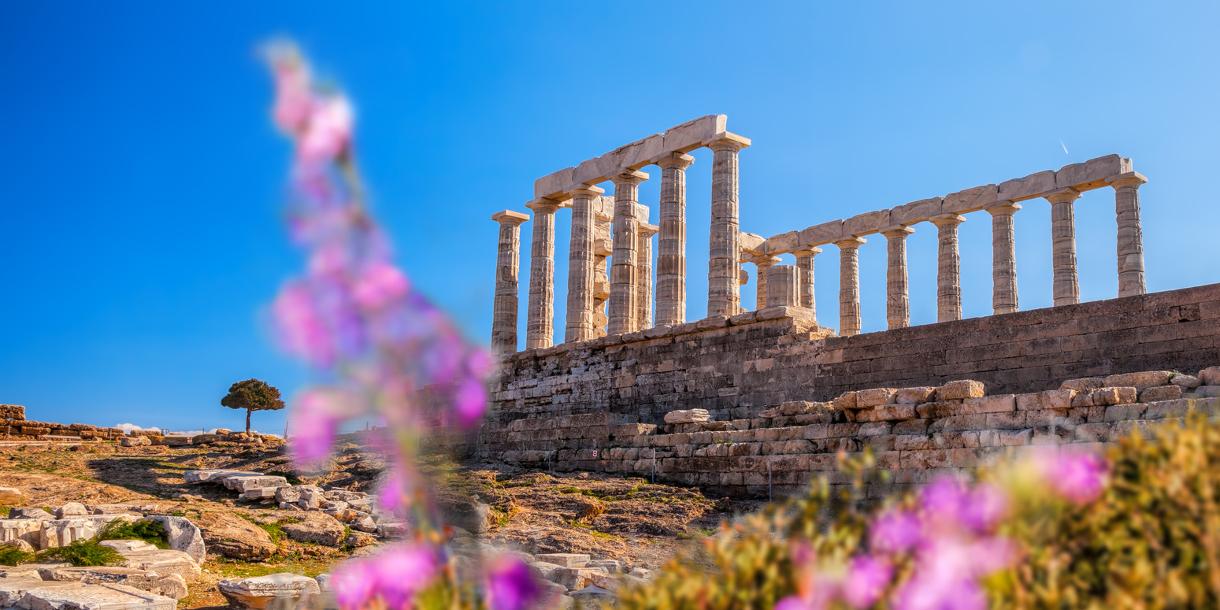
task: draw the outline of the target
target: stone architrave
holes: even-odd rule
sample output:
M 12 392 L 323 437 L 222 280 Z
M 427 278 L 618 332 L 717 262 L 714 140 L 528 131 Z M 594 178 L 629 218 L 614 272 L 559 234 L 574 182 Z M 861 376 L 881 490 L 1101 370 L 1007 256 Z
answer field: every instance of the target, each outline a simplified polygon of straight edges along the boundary
M 1119 285 L 1118 297 L 1140 295 L 1146 292 L 1144 261 L 1142 242 L 1142 229 L 1140 221 L 1140 206 L 1138 188 L 1148 181 L 1143 175 L 1133 171 L 1119 175 L 1109 183 L 1115 190 L 1117 229 L 1117 262 Z
M 815 256 L 823 251 L 816 247 L 807 248 L 803 247 L 794 251 L 799 277 L 800 306 L 809 309 L 813 314 L 813 318 L 816 319 L 815 276 Z
M 1044 196 L 1052 205 L 1053 289 L 1053 302 L 1055 306 L 1075 304 L 1079 302 L 1079 291 L 1074 224 L 1074 203 L 1080 196 L 1080 192 L 1069 188 L 1065 188 Z
M 853 336 L 859 334 L 861 327 L 858 254 L 859 248 L 866 240 L 860 237 L 853 237 L 835 242 L 840 251 L 840 336 Z
M 938 322 L 957 320 L 961 319 L 962 315 L 960 276 L 960 259 L 958 241 L 958 226 L 965 220 L 964 216 L 953 214 L 943 214 L 930 219 L 938 228 L 938 271 L 937 276 Z
M 660 231 L 658 226 L 642 222 L 639 226 L 639 241 L 637 249 L 637 291 L 636 314 L 634 320 L 634 329 L 639 330 L 652 327 L 653 298 L 652 255 L 652 238 Z
M 695 159 L 688 154 L 674 153 L 657 162 L 662 169 L 662 178 L 660 200 L 660 227 L 658 243 L 656 297 L 656 325 L 661 326 L 681 324 L 686 320 L 686 170 Z
M 491 343 L 494 350 L 499 353 L 511 353 L 517 351 L 517 330 L 520 242 L 520 225 L 529 219 L 526 214 L 509 210 L 505 210 L 492 215 L 492 219 L 500 225 L 499 234 Z
M 772 266 L 780 262 L 780 257 L 764 255 L 751 257 L 750 261 L 756 265 L 756 309 L 760 310 L 771 305 L 769 301 L 768 283 L 769 279 L 768 273 Z
M 646 173 L 638 171 L 627 171 L 614 178 L 615 188 L 613 218 L 613 253 L 611 263 L 611 291 L 609 303 L 609 313 L 608 334 L 612 336 L 636 330 L 634 323 L 638 296 L 637 288 L 639 224 L 636 206 L 638 202 L 638 185 L 649 177 Z
M 907 256 L 906 247 L 906 238 L 915 231 L 912 227 L 896 226 L 880 231 L 887 238 L 887 321 L 889 329 L 906 328 L 910 323 Z
M 555 214 L 561 202 L 548 199 L 535 199 L 526 205 L 534 211 L 534 220 L 531 245 L 531 271 L 528 304 L 526 349 L 546 348 L 553 346 L 554 304 L 554 258 Z
M 708 316 L 731 316 L 739 312 L 740 298 L 738 279 L 740 274 L 739 252 L 739 173 L 738 162 L 739 152 L 750 144 L 749 139 L 726 132 L 722 137 L 707 144 L 714 151 L 709 255 Z
M 595 202 L 604 191 L 597 187 L 592 186 L 572 192 L 572 221 L 571 228 L 565 342 L 595 339 L 594 327 L 594 299 L 596 220 Z
M 993 289 L 993 308 L 994 314 L 1012 313 L 1018 310 L 1017 278 L 1016 273 L 1014 228 L 1013 215 L 1023 206 L 1014 202 L 1004 202 L 985 208 L 992 217 Z

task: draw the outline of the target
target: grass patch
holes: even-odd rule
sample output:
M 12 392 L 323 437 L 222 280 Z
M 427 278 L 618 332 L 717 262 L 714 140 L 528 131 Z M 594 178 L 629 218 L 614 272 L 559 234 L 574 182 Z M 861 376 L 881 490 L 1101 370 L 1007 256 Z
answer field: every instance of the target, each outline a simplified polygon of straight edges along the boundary
M 283 572 L 290 572 L 313 577 L 326 572 L 333 568 L 336 560 L 332 558 L 296 558 L 285 561 L 275 561 L 254 563 L 226 559 L 222 559 L 209 566 L 226 578 L 243 578 L 254 577 Z
M 111 522 L 104 527 L 97 537 L 97 540 L 140 540 L 154 545 L 161 549 L 169 549 L 168 536 L 163 524 L 157 520 L 143 519 L 133 522 L 115 520 Z
M 0 548 L 0 566 L 14 566 L 32 561 L 36 556 L 32 553 L 28 552 L 11 545 L 2 545 Z
M 46 550 L 37 554 L 38 561 L 63 561 L 77 567 L 112 566 L 119 565 L 124 562 L 123 556 L 113 549 L 102 545 L 94 540 L 81 540 L 67 546 Z
M 273 542 L 279 544 L 286 536 L 286 535 L 280 523 L 275 523 L 255 524 L 260 528 L 267 532 Z

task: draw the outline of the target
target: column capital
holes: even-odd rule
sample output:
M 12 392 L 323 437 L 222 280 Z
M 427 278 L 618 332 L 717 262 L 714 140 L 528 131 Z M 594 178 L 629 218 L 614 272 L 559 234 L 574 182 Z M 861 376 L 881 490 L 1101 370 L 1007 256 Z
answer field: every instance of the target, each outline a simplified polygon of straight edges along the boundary
M 902 239 L 915 232 L 912 227 L 900 225 L 889 227 L 883 229 L 879 232 L 888 239 Z
M 751 139 L 730 132 L 726 132 L 704 143 L 706 146 L 714 151 L 728 151 L 735 152 L 745 148 L 751 145 Z
M 647 173 L 637 170 L 625 170 L 613 178 L 613 181 L 617 188 L 618 184 L 637 185 L 649 178 Z
M 556 212 L 563 202 L 546 198 L 539 198 L 531 201 L 525 204 L 527 208 L 534 210 L 538 214 L 550 214 Z
M 985 211 L 994 216 L 1007 215 L 1011 215 L 1023 208 L 1020 204 L 1014 201 L 1001 201 L 985 208 Z
M 606 190 L 594 185 L 586 185 L 581 188 L 574 189 L 570 192 L 571 198 L 582 197 L 587 197 L 591 198 L 600 196 L 604 194 Z
M 674 169 L 685 170 L 694 162 L 695 158 L 689 154 L 674 152 L 656 161 L 655 164 L 663 169 Z
M 1078 199 L 1081 195 L 1080 191 L 1070 188 L 1065 188 L 1063 189 L 1059 189 L 1044 196 L 1045 199 L 1054 204 L 1065 203 L 1071 203 Z
M 649 224 L 641 222 L 639 226 L 639 230 L 641 237 L 650 238 L 655 235 L 660 231 L 660 227 L 657 225 Z
M 799 247 L 791 252 L 793 255 L 798 257 L 803 256 L 814 256 L 821 253 L 823 250 L 818 247 Z
M 530 219 L 527 214 L 510 210 L 503 210 L 492 215 L 491 219 L 503 225 L 518 226 Z
M 929 221 L 938 227 L 944 227 L 957 226 L 966 220 L 965 216 L 954 214 L 942 214 L 930 218 Z
M 834 242 L 834 245 L 842 250 L 853 249 L 857 249 L 867 241 L 863 237 L 853 236 Z
M 1109 179 L 1109 185 L 1116 189 L 1127 187 L 1137 188 L 1147 182 L 1147 178 L 1138 172 L 1133 171 L 1117 175 Z

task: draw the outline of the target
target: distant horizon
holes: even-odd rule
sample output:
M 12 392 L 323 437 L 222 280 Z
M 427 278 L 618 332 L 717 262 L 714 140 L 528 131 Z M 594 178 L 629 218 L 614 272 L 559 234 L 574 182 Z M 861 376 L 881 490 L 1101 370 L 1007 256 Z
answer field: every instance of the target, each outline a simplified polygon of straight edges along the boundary
M 244 428 L 244 413 L 218 404 L 231 382 L 256 376 L 279 388 L 288 401 L 317 377 L 276 349 L 266 327 L 267 307 L 282 282 L 305 267 L 281 226 L 283 198 L 291 152 L 269 121 L 272 88 L 254 49 L 281 33 L 297 40 L 325 75 L 351 94 L 357 110 L 359 160 L 372 203 L 414 285 L 445 309 L 471 339 L 486 344 L 490 333 L 498 209 L 526 210 L 535 179 L 700 115 L 727 113 L 730 129 L 754 140 L 741 155 L 741 230 L 766 236 L 1114 153 L 1129 157 L 1150 182 L 1140 189 L 1148 290 L 1152 292 L 1216 283 L 1213 236 L 1220 214 L 1209 180 L 1220 159 L 1219 83 L 1213 79 L 1220 6 L 1200 1 L 1165 9 L 1125 2 L 912 5 L 812 6 L 803 3 L 751 6 L 722 2 L 632 10 L 614 5 L 466 6 L 447 4 L 348 8 L 280 2 L 243 7 L 240 20 L 203 7 L 139 3 L 110 6 L 45 3 L 0 7 L 0 66 L 13 93 L 0 100 L 11 125 L 11 145 L 0 151 L 9 175 L 0 185 L 8 237 L 0 273 L 10 293 L 0 304 L 0 403 L 25 404 L 29 419 L 110 426 L 117 422 L 175 430 Z M 1113 298 L 1117 289 L 1113 191 L 1088 192 L 1075 206 L 1081 301 Z M 1050 205 L 1030 200 L 1015 217 L 1020 310 L 1051 305 Z M 688 177 L 688 320 L 703 319 L 706 309 L 711 154 L 697 150 Z M 985 215 L 971 215 L 961 228 L 963 310 L 967 318 L 991 313 L 991 232 Z M 908 241 L 912 324 L 935 321 L 936 231 L 921 223 Z M 885 328 L 885 242 L 873 237 L 860 250 L 863 332 Z M 816 259 L 818 319 L 824 326 L 838 327 L 838 253 L 830 247 Z M 563 338 L 570 212 L 556 218 L 555 337 Z M 519 341 L 524 348 L 531 224 L 522 227 Z M 660 171 L 648 167 L 640 197 L 657 223 Z M 283 431 L 285 411 L 255 413 L 254 427 Z M 745 265 L 752 281 L 741 289 L 743 307 L 754 306 L 754 266 Z M 601 44 L 575 44 L 586 30 Z

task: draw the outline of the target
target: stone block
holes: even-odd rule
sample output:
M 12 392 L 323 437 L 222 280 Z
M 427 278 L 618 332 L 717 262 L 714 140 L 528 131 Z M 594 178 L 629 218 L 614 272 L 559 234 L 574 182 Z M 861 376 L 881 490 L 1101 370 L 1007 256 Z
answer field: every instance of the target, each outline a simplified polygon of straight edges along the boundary
M 1105 386 L 1105 377 L 1088 377 L 1086 378 L 1080 378 L 1065 380 L 1060 385 L 1060 389 L 1069 389 L 1078 392 L 1088 392 Z
M 918 404 L 930 401 L 935 394 L 936 388 L 925 386 L 923 387 L 916 387 L 902 388 L 897 390 L 894 397 L 894 402 L 900 404 Z
M 993 183 L 968 189 L 947 195 L 942 202 L 941 209 L 941 214 L 964 214 L 980 210 L 997 202 L 997 187 Z
M 1108 376 L 1104 379 L 1104 387 L 1134 387 L 1138 390 L 1156 386 L 1162 386 L 1168 384 L 1173 375 L 1171 371 L 1145 371 L 1141 372 L 1117 374 Z
M 1171 384 L 1162 386 L 1148 387 L 1139 392 L 1139 401 L 1145 403 L 1171 400 L 1175 400 L 1181 398 L 1184 392 L 1181 386 Z
M 855 418 L 857 422 L 872 422 L 902 420 L 911 419 L 915 417 L 915 405 L 907 404 L 885 404 L 855 411 Z
M 777 255 L 785 253 L 791 253 L 800 248 L 801 244 L 800 233 L 797 231 L 790 231 L 767 238 L 760 248 L 763 253 L 769 255 Z
M 882 210 L 863 213 L 844 220 L 842 227 L 843 233 L 848 236 L 863 236 L 879 232 L 883 229 L 891 226 L 890 209 Z
M 705 409 L 687 409 L 685 410 L 679 410 L 671 411 L 665 414 L 664 419 L 665 423 L 672 424 L 693 423 L 710 421 L 710 413 Z
M 0 487 L 0 505 L 11 506 L 19 505 L 25 502 L 25 495 L 21 490 L 11 487 Z
M 1072 406 L 1072 400 L 1076 393 L 1075 390 L 1063 389 L 1016 395 L 1016 409 L 1020 411 L 1047 410 L 1066 410 Z
M 1021 201 L 1041 197 L 1057 189 L 1056 180 L 1056 172 L 1052 170 L 1045 170 L 1021 178 L 1005 181 L 997 186 L 997 199 L 1003 201 Z
M 6 606 L 10 605 L 25 610 L 176 610 L 177 604 L 175 599 L 141 590 L 124 584 L 86 584 L 82 582 L 52 582 L 29 586 L 18 599 L 1 602 Z
M 843 239 L 846 235 L 843 230 L 843 220 L 835 220 L 812 226 L 802 230 L 799 233 L 801 245 L 808 247 L 829 244 Z
M 320 594 L 320 588 L 315 580 L 306 576 L 288 573 L 278 573 L 265 576 L 236 579 L 223 579 L 218 584 L 219 590 L 233 607 L 255 610 L 265 610 L 297 607 L 306 597 Z
M 1198 377 L 1202 385 L 1220 385 L 1220 366 L 1213 366 L 1202 370 L 1199 372 Z
M 1114 154 L 1089 160 L 1085 162 L 1066 165 L 1056 172 L 1056 187 L 1061 188 L 1073 188 L 1077 190 L 1087 190 L 1104 186 L 1109 179 L 1123 173 L 1133 171 L 1133 166 L 1130 160 Z
M 1194 389 L 1191 393 L 1196 396 L 1209 398 L 1214 397 L 1220 397 L 1220 385 L 1203 385 Z
M 958 400 L 951 401 L 935 401 L 916 405 L 916 411 L 920 417 L 931 419 L 954 416 L 964 414 L 961 410 L 962 405 L 962 401 Z
M 833 408 L 837 410 L 849 410 L 857 408 L 857 392 L 853 391 L 849 391 L 842 394 L 835 398 L 831 403 Z
M 1104 387 L 1091 391 L 1092 403 L 1095 406 L 1105 406 L 1127 404 L 1136 402 L 1138 394 L 1134 387 Z
M 862 409 L 892 403 L 897 390 L 890 388 L 873 388 L 871 389 L 860 390 L 856 392 L 856 403 L 855 408 Z
M 166 531 L 168 543 L 171 549 L 182 551 L 188 555 L 197 563 L 202 564 L 206 559 L 206 550 L 200 528 L 188 519 L 183 517 L 166 515 L 151 515 L 149 519 L 161 523 Z
M 960 406 L 960 412 L 964 414 L 975 413 L 997 413 L 1010 412 L 1015 410 L 1015 396 L 1011 394 L 988 396 L 976 398 L 965 399 Z
M 937 400 L 941 401 L 948 400 L 956 400 L 982 397 L 985 393 L 985 387 L 982 382 L 973 380 L 954 380 L 938 387 L 935 395 Z
M 912 202 L 895 207 L 890 210 L 890 222 L 895 225 L 910 225 L 926 221 L 935 216 L 940 216 L 943 200 L 940 196 Z
M 1196 376 L 1183 374 L 1175 374 L 1170 380 L 1171 384 L 1181 387 L 1185 390 L 1191 390 L 1198 387 L 1202 384 L 1201 380 Z
M 535 556 L 538 561 L 547 563 L 567 568 L 584 568 L 591 560 L 591 556 L 587 554 L 571 553 L 543 553 Z

